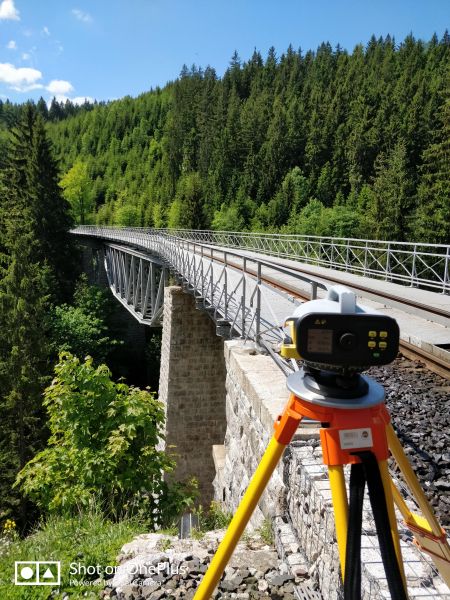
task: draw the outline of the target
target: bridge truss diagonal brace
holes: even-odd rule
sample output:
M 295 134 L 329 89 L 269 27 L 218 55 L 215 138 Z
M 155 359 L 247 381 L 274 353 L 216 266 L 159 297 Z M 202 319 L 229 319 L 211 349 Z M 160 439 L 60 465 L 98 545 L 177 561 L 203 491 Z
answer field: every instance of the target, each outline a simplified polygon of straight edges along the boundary
M 116 298 L 140 323 L 153 327 L 161 326 L 163 308 L 164 290 L 168 277 L 168 270 L 158 257 L 136 251 L 128 247 L 105 243 L 104 249 L 105 255 L 105 265 L 109 286 L 112 293 Z

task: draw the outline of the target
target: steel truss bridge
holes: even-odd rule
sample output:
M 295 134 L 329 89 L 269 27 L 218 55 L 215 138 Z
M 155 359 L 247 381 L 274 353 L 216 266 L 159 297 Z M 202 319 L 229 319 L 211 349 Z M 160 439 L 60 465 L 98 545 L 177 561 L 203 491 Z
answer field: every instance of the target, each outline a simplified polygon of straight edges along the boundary
M 277 351 L 284 336 L 284 323 L 299 304 L 299 296 L 316 298 L 318 289 L 327 290 L 327 285 L 318 279 L 276 264 L 272 257 L 295 258 L 314 264 L 399 282 L 426 287 L 450 294 L 450 246 L 406 244 L 401 243 L 290 236 L 202 231 L 80 226 L 72 232 L 78 236 L 97 239 L 104 244 L 104 257 L 109 286 L 113 294 L 133 315 L 140 323 L 158 327 L 161 323 L 165 288 L 171 276 L 195 297 L 197 307 L 206 311 L 215 320 L 218 335 L 241 338 L 254 341 L 259 348 L 269 353 L 285 373 L 298 369 L 296 362 L 283 360 Z M 292 290 L 302 290 L 296 297 L 292 294 Z

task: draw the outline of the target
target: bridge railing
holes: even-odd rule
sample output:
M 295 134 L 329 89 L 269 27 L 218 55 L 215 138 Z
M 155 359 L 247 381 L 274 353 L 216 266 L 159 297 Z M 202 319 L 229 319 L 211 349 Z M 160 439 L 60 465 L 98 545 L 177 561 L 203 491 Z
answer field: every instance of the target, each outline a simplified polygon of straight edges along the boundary
M 161 229 L 159 231 L 185 239 L 232 248 L 238 248 L 300 261 L 310 264 L 340 270 L 359 275 L 381 279 L 415 287 L 429 288 L 450 294 L 450 245 L 386 241 L 317 236 L 216 231 L 209 230 Z
M 164 259 L 164 263 L 171 268 L 182 281 L 194 294 L 198 303 L 211 313 L 219 329 L 223 329 L 223 335 L 235 333 L 245 339 L 249 339 L 266 348 L 285 372 L 288 365 L 273 350 L 284 338 L 284 319 L 294 311 L 298 303 L 291 294 L 286 293 L 279 279 L 285 277 L 299 283 L 302 290 L 309 289 L 309 298 L 316 298 L 318 289 L 327 290 L 327 286 L 314 278 L 300 274 L 257 257 L 248 257 L 236 251 L 178 237 L 166 231 L 135 228 L 113 228 L 84 226 L 73 230 L 75 234 L 99 238 L 113 246 L 122 243 L 152 253 Z M 128 302 L 134 303 L 131 297 Z
M 243 249 L 280 257 L 294 259 L 310 264 L 340 270 L 365 276 L 378 278 L 411 286 L 429 288 L 450 294 L 450 245 L 427 244 L 406 242 L 398 242 L 310 236 L 231 232 L 204 230 L 127 228 L 129 230 L 167 235 L 194 242 L 238 249 Z M 116 229 L 103 227 L 104 230 Z
M 202 230 L 126 228 L 127 231 L 143 232 L 170 236 L 199 243 L 257 252 L 289 259 L 298 260 L 308 264 L 340 270 L 358 275 L 381 279 L 413 287 L 426 288 L 450 294 L 450 245 L 384 241 L 312 236 Z M 106 231 L 117 230 L 117 227 L 96 227 Z

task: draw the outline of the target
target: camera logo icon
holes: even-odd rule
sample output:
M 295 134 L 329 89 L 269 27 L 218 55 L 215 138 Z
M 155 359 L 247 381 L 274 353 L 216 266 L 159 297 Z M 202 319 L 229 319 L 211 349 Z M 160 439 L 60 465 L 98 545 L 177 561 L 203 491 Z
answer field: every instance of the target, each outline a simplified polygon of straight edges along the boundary
M 60 561 L 15 561 L 15 576 L 14 581 L 15 585 L 26 586 L 41 586 L 45 585 L 56 586 L 60 586 L 61 570 L 61 565 Z

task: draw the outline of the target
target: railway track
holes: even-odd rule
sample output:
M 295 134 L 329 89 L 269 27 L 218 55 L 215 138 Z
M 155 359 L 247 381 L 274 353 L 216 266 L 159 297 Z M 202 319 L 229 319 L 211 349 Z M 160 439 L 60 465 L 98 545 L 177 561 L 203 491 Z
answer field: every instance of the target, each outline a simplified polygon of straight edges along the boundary
M 425 349 L 404 340 L 400 339 L 400 352 L 409 359 L 420 361 L 431 371 L 445 378 L 450 379 L 450 362 L 432 353 Z M 377 290 L 376 294 L 381 297 L 388 303 L 393 300 L 396 304 L 402 303 L 410 307 L 416 307 L 421 309 L 432 317 L 437 315 L 447 319 L 450 327 L 450 313 L 446 310 L 413 303 L 407 299 L 402 299 L 395 295 L 391 295 L 386 293 L 382 293 Z M 310 300 L 309 295 L 304 291 L 284 285 L 278 280 L 271 276 L 263 275 L 261 278 L 262 282 L 278 289 L 303 302 Z M 288 267 L 282 264 L 284 270 L 304 275 L 311 276 L 311 272 L 307 269 Z M 338 278 L 321 276 L 320 281 L 328 281 L 331 283 L 341 283 Z M 370 292 L 371 290 L 364 286 L 352 285 L 350 287 L 361 292 Z M 249 274 L 256 277 L 257 273 L 256 269 L 247 266 L 246 271 Z M 228 266 L 241 269 L 241 265 L 230 260 L 227 261 Z M 274 267 L 280 267 L 276 262 L 264 259 L 264 262 L 273 264 Z M 218 256 L 214 256 L 214 260 L 223 264 L 224 260 Z

